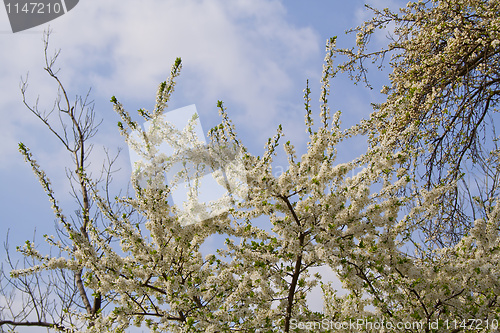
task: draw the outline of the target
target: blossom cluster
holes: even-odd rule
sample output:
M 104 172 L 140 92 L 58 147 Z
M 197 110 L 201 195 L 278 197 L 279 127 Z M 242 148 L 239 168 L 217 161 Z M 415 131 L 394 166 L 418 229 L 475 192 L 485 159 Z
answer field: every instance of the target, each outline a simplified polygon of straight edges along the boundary
M 106 300 L 108 306 L 93 316 L 81 313 L 89 332 L 122 331 L 131 325 L 146 326 L 153 332 L 289 332 L 302 329 L 297 323 L 365 322 L 370 323 L 423 323 L 417 327 L 402 327 L 411 331 L 427 331 L 436 323 L 462 322 L 463 318 L 488 321 L 499 320 L 500 203 L 498 199 L 500 173 L 497 138 L 482 146 L 480 134 L 490 139 L 495 130 L 485 128 L 499 99 L 500 9 L 499 1 L 474 0 L 412 1 L 398 13 L 374 9 L 375 17 L 357 29 L 357 49 L 336 49 L 336 38 L 328 39 L 321 83 L 319 121 L 315 124 L 308 85 L 304 91 L 305 129 L 309 139 L 306 151 L 300 155 L 291 141 L 284 142 L 282 125 L 268 141 L 261 156 L 252 154 L 241 142 L 222 102 L 218 103 L 222 123 L 209 131 L 210 144 L 201 144 L 194 133 L 195 117 L 180 131 L 163 117 L 181 67 L 180 59 L 172 67 L 171 77 L 159 86 L 154 111 L 138 110 L 150 127 L 143 131 L 114 96 L 112 102 L 121 119 L 119 130 L 139 157 L 132 178 L 135 194 L 117 201 L 135 214 L 126 214 L 114 207 L 87 178 L 93 201 L 109 223 L 104 228 L 91 220 L 87 237 L 80 236 L 66 221 L 51 192 L 49 181 L 25 148 L 21 147 L 50 197 L 59 220 L 66 225 L 74 247 L 57 246 L 66 254 L 63 258 L 42 256 L 29 242 L 22 251 L 42 263 L 30 270 L 14 272 L 15 277 L 39 270 L 65 269 L 84 272 L 85 285 Z M 331 113 L 328 103 L 331 79 L 344 70 L 360 81 L 366 78 L 365 60 L 382 59 L 391 54 L 391 84 L 383 89 L 387 101 L 376 106 L 370 118 L 351 128 L 341 129 L 341 112 Z M 236 155 L 242 157 L 235 174 L 244 175 L 245 191 L 240 193 L 241 200 L 224 200 L 224 210 L 202 217 L 205 207 L 194 190 L 184 208 L 192 214 L 184 214 L 168 200 L 175 188 L 187 178 L 205 172 L 178 170 L 168 182 L 166 174 L 187 156 L 194 165 L 211 165 L 213 170 Z M 339 144 L 359 135 L 367 135 L 368 150 L 353 161 L 341 163 L 336 159 Z M 396 27 L 389 47 L 378 52 L 367 52 L 371 35 L 392 24 Z M 348 293 L 341 295 L 310 269 L 327 266 L 339 277 Z M 324 296 L 324 312 L 313 312 L 305 300 L 309 291 L 320 283 Z M 227 241 L 214 253 L 202 255 L 201 247 L 213 235 L 223 235 Z M 272 163 L 282 150 L 288 163 L 279 174 L 273 172 Z M 366 324 L 361 331 L 378 332 L 389 328 Z M 347 62 L 335 67 L 333 59 L 337 54 L 348 56 Z M 159 147 L 167 141 L 174 153 L 167 155 Z M 453 331 L 452 327 L 440 326 L 440 332 Z M 476 189 L 465 181 L 472 176 Z M 350 332 L 350 327 L 341 327 L 338 331 Z M 228 179 L 219 174 L 220 184 Z

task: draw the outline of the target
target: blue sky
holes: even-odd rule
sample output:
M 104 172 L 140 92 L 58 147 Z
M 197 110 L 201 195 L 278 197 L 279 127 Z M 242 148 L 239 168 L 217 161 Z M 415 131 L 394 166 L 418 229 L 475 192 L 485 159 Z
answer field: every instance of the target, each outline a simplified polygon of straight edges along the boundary
M 267 138 L 273 135 L 278 123 L 283 125 L 286 138 L 300 146 L 305 144 L 306 134 L 303 125 L 303 89 L 308 78 L 312 91 L 313 106 L 318 106 L 319 85 L 326 39 L 337 34 L 339 47 L 351 47 L 356 36 L 345 36 L 344 31 L 361 23 L 370 13 L 363 8 L 365 1 L 315 0 L 155 0 L 137 1 L 123 0 L 89 1 L 82 0 L 73 10 L 49 23 L 52 30 L 50 49 L 62 49 L 57 65 L 61 70 L 59 75 L 71 96 L 85 95 L 90 87 L 97 117 L 104 120 L 94 141 L 95 146 L 91 169 L 98 171 L 104 157 L 103 145 L 115 151 L 126 146 L 116 127 L 118 119 L 109 100 L 114 94 L 131 114 L 140 108 L 152 109 L 158 84 L 166 78 L 176 57 L 183 58 L 183 69 L 170 105 L 170 110 L 195 103 L 205 132 L 218 123 L 217 100 L 223 100 L 239 134 L 252 153 L 260 155 Z M 2 243 L 9 228 L 11 248 L 31 238 L 36 227 L 38 236 L 54 233 L 54 217 L 47 199 L 31 170 L 17 151 L 17 142 L 25 142 L 49 176 L 62 205 L 72 206 L 64 167 L 70 164 L 69 156 L 39 120 L 23 107 L 19 86 L 20 78 L 29 72 L 29 95 L 32 103 L 40 96 L 40 106 L 50 110 L 57 92 L 54 84 L 43 71 L 43 52 L 42 33 L 48 24 L 15 34 L 11 33 L 6 12 L 3 6 L 0 10 L 0 141 L 0 222 Z M 361 86 L 354 86 L 344 74 L 332 83 L 331 105 L 333 110 L 343 110 L 343 124 L 350 125 L 371 114 L 370 102 L 380 101 L 378 90 L 369 90 Z M 126 186 L 130 173 L 128 153 L 125 148 L 118 161 L 122 169 L 115 177 L 115 184 Z M 403 1 L 366 1 L 378 8 L 404 6 Z M 362 152 L 363 142 L 357 142 L 348 152 Z M 373 80 L 381 82 L 380 74 L 374 73 Z M 350 154 L 339 151 L 341 157 L 348 158 Z

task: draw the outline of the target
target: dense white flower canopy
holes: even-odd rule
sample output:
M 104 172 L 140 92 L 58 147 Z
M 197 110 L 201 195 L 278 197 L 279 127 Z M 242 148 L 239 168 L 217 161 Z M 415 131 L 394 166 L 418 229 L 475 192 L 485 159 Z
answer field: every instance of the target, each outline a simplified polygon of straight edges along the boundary
M 333 325 L 355 321 L 362 332 L 401 330 L 416 332 L 454 332 L 477 329 L 489 332 L 498 331 L 499 312 L 500 204 L 498 200 L 499 164 L 495 123 L 499 93 L 500 11 L 499 1 L 461 0 L 410 2 L 399 11 L 373 9 L 373 17 L 352 31 L 358 35 L 355 48 L 337 48 L 337 37 L 328 38 L 320 84 L 318 112 L 312 107 L 309 83 L 304 90 L 304 127 L 308 144 L 303 154 L 294 146 L 294 138 L 284 139 L 284 126 L 280 125 L 260 154 L 253 154 L 239 135 L 222 100 L 217 103 L 221 122 L 208 132 L 209 144 L 201 144 L 194 134 L 196 116 L 182 129 L 175 128 L 164 116 L 183 65 L 180 57 L 175 60 L 168 79 L 159 85 L 152 111 L 141 108 L 137 114 L 151 125 L 144 129 L 118 97 L 111 97 L 121 134 L 141 159 L 131 177 L 132 190 L 113 198 L 108 194 L 112 160 L 100 179 L 87 170 L 86 157 L 92 151 L 85 143 L 96 133 L 94 114 L 80 98 L 73 102 L 53 69 L 52 57 L 46 60 L 47 72 L 59 84 L 60 94 L 56 109 L 65 125 L 58 131 L 36 106 L 26 105 L 43 121 L 73 158 L 75 168 L 69 172 L 80 209 L 73 215 L 65 215 L 47 176 L 25 144 L 21 143 L 18 148 L 42 184 L 59 223 L 58 237 L 45 236 L 55 251 L 46 255 L 30 241 L 18 249 L 28 260 L 26 267 L 14 270 L 2 280 L 21 284 L 33 277 L 49 276 L 49 281 L 67 281 L 69 275 L 75 284 L 57 288 L 60 304 L 49 306 L 50 316 L 39 317 L 36 325 L 64 331 L 122 332 L 134 325 L 156 332 L 289 332 L 321 328 L 325 330 L 352 332 L 352 326 Z M 178 173 L 170 183 L 165 176 L 187 150 L 192 161 L 202 163 L 229 148 L 241 156 L 240 177 L 247 183 L 241 200 L 227 200 L 224 211 L 192 221 L 204 208 L 193 193 L 185 208 L 195 213 L 184 215 L 171 201 L 171 192 L 188 177 L 196 180 L 199 173 Z M 341 72 L 348 72 L 355 81 L 366 81 L 367 61 L 380 61 L 391 69 L 384 102 L 373 104 L 373 114 L 352 127 L 341 127 L 341 112 L 330 111 L 330 83 Z M 361 137 L 368 141 L 368 148 L 349 162 L 339 161 L 339 151 Z M 342 294 L 313 270 L 326 265 L 338 276 L 346 292 Z M 325 299 L 323 311 L 314 311 L 305 299 L 313 287 L 320 284 Z M 389 46 L 371 51 L 370 40 L 380 29 L 384 32 L 391 28 Z M 207 255 L 200 250 L 211 236 L 223 236 L 225 243 Z M 280 157 L 287 161 L 281 173 L 273 172 L 273 162 Z M 175 149 L 171 157 L 161 152 L 160 146 L 168 140 Z M 27 301 L 25 309 L 38 309 L 40 305 Z M 16 322 L 2 319 L 0 324 L 15 326 Z M 214 171 L 223 163 L 216 161 Z

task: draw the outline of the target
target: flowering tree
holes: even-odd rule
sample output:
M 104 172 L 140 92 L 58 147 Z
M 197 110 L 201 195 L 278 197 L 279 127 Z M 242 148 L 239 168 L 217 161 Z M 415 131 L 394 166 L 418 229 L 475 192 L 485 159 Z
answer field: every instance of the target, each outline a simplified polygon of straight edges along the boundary
M 77 220 L 68 220 L 57 203 L 47 178 L 24 144 L 19 147 L 45 188 L 62 228 L 62 240 L 46 239 L 62 253 L 58 256 L 44 256 L 29 241 L 21 251 L 34 265 L 13 271 L 7 281 L 17 286 L 38 283 L 28 279 L 50 272 L 61 273 L 49 281 L 67 281 L 67 275 L 74 277 L 50 314 L 29 322 L 29 309 L 43 310 L 46 303 L 28 302 L 20 319 L 1 319 L 0 326 L 37 325 L 61 330 L 98 332 L 126 330 L 130 325 L 145 326 L 156 332 L 288 332 L 315 329 L 336 332 L 366 331 L 455 332 L 478 329 L 492 332 L 498 330 L 499 258 L 498 151 L 494 129 L 495 109 L 498 98 L 499 4 L 495 1 L 454 0 L 411 2 L 399 13 L 375 10 L 375 17 L 357 29 L 359 50 L 335 48 L 335 37 L 328 41 L 322 79 L 319 120 L 315 125 L 310 103 L 311 90 L 305 89 L 305 129 L 310 137 L 306 152 L 299 157 L 291 141 L 282 143 L 282 128 L 269 140 L 262 156 L 254 156 L 240 141 L 221 101 L 218 105 L 222 122 L 209 132 L 210 144 L 201 146 L 193 134 L 192 122 L 184 129 L 175 129 L 163 116 L 182 66 L 180 59 L 175 62 L 169 79 L 160 85 L 153 111 L 139 110 L 139 114 L 152 125 L 144 131 L 114 96 L 111 101 L 122 120 L 117 124 L 126 141 L 141 158 L 132 176 L 134 195 L 108 200 L 109 196 L 87 172 L 85 142 L 94 132 L 92 113 L 77 118 L 61 83 L 67 108 L 57 110 L 69 118 L 75 137 L 71 145 L 36 108 L 31 108 L 75 157 L 76 169 L 73 174 L 80 187 L 77 197 L 82 206 Z M 188 216 L 199 216 L 205 207 L 197 202 L 196 185 L 186 205 L 194 215 L 184 215 L 168 199 L 172 191 L 189 174 L 181 170 L 172 181 L 164 176 L 188 149 L 194 162 L 217 169 L 225 158 L 241 154 L 242 166 L 238 173 L 247 185 L 243 200 L 225 199 L 230 210 L 191 224 Z M 366 79 L 364 62 L 391 54 L 391 86 L 384 88 L 388 100 L 377 107 L 369 119 L 345 131 L 340 128 L 340 112 L 332 114 L 328 108 L 329 83 L 339 70 L 349 71 L 357 81 Z M 352 162 L 336 163 L 338 145 L 352 136 L 368 134 L 369 150 Z M 396 27 L 390 45 L 381 51 L 367 52 L 368 41 L 377 28 L 384 28 L 393 23 Z M 327 265 L 339 276 L 347 293 L 341 297 L 330 285 L 322 283 L 320 275 L 310 275 L 311 268 Z M 324 312 L 312 312 L 305 301 L 309 290 L 319 283 L 324 288 Z M 226 235 L 226 245 L 204 257 L 199 249 L 208 237 L 217 234 Z M 281 175 L 273 175 L 271 163 L 282 146 L 289 165 Z M 166 141 L 176 147 L 173 157 L 163 154 L 159 146 Z M 332 60 L 336 54 L 348 55 L 347 61 L 336 68 Z M 252 222 L 258 217 L 265 216 L 269 224 L 261 228 Z M 47 72 L 61 84 L 52 70 L 53 61 L 47 59 Z M 466 182 L 468 173 L 475 178 L 476 189 Z
M 368 84 L 366 62 L 379 62 L 382 67 L 384 58 L 391 57 L 390 66 L 393 70 L 389 77 L 391 84 L 383 89 L 388 98 L 362 126 L 369 134 L 371 146 L 382 144 L 388 147 L 404 147 L 411 152 L 405 167 L 412 170 L 418 183 L 428 189 L 444 184 L 457 183 L 457 187 L 452 191 L 443 191 L 441 196 L 440 213 L 428 221 L 426 236 L 434 239 L 438 246 L 454 244 L 467 233 L 476 218 L 485 217 L 487 213 L 475 198 L 479 194 L 479 202 L 487 202 L 496 195 L 496 136 L 495 129 L 497 104 L 499 97 L 499 57 L 500 47 L 499 16 L 500 6 L 497 1 L 425 1 L 411 2 L 398 13 L 373 9 L 375 16 L 353 31 L 357 33 L 357 49 L 342 49 L 338 52 L 347 56 L 349 60 L 339 66 L 357 80 L 363 80 Z M 374 51 L 368 51 L 370 38 L 379 30 L 383 31 L 390 25 L 395 26 L 388 47 Z M 473 186 L 476 181 L 479 187 Z
M 89 318 L 95 317 L 103 308 L 102 298 L 99 292 L 88 288 L 84 276 L 86 272 L 83 266 L 74 266 L 69 269 L 60 269 L 65 256 L 59 257 L 44 256 L 37 254 L 33 242 L 27 241 L 24 248 L 16 247 L 24 256 L 24 269 L 19 270 L 18 264 L 10 253 L 6 242 L 7 268 L 12 271 L 9 276 L 3 265 L 0 271 L 0 285 L 2 304 L 0 308 L 0 331 L 20 326 L 52 328 L 56 330 L 68 331 L 83 324 L 74 314 L 83 310 Z M 73 216 L 64 215 L 61 207 L 55 196 L 51 183 L 47 175 L 41 168 L 26 145 L 19 143 L 19 150 L 35 174 L 49 198 L 59 225 L 56 229 L 58 239 L 51 236 L 44 236 L 52 247 L 63 249 L 63 253 L 77 250 L 78 244 L 73 238 L 76 234 L 79 239 L 90 239 L 91 224 L 105 222 L 95 206 L 90 187 L 85 175 L 89 164 L 89 157 L 93 146 L 88 142 L 97 132 L 99 124 L 95 119 L 92 102 L 88 100 L 89 95 L 71 100 L 65 88 L 57 75 L 58 70 L 53 69 L 59 52 L 49 57 L 48 50 L 49 32 L 44 37 L 46 73 L 56 82 L 59 93 L 51 111 L 47 112 L 40 109 L 38 103 L 30 104 L 27 97 L 28 80 L 22 81 L 21 90 L 24 104 L 56 137 L 72 158 L 74 165 L 66 170 L 72 190 L 72 194 L 79 208 Z M 108 192 L 116 157 L 112 157 L 106 153 L 109 159 L 103 166 L 102 176 L 98 182 Z M 59 123 L 49 116 L 55 112 L 58 116 Z
M 353 31 L 357 33 L 357 48 L 335 50 L 348 58 L 338 69 L 349 72 L 354 79 L 368 83 L 366 62 L 384 64 L 384 59 L 390 56 L 390 84 L 381 91 L 387 95 L 386 102 L 376 106 L 370 118 L 351 130 L 368 134 L 369 145 L 367 165 L 376 162 L 375 156 L 390 158 L 400 151 L 404 159 L 382 170 L 387 176 L 386 180 L 395 185 L 406 177 L 406 182 L 393 187 L 390 197 L 400 205 L 396 224 L 376 236 L 369 246 L 364 241 L 361 253 L 352 250 L 343 269 L 356 271 L 360 284 L 357 295 L 367 294 L 372 296 L 369 302 L 377 308 L 378 315 L 396 322 L 425 321 L 421 331 L 463 331 L 470 329 L 496 330 L 498 322 L 498 234 L 499 230 L 498 177 L 498 150 L 495 126 L 499 95 L 498 58 L 500 50 L 499 20 L 500 8 L 498 1 L 470 1 L 466 0 L 410 2 L 398 12 L 373 9 L 375 16 Z M 388 47 L 370 52 L 368 43 L 377 30 L 385 31 L 388 26 L 394 27 Z M 336 306 L 331 308 L 331 315 L 337 314 Z M 346 316 L 357 317 L 348 310 Z

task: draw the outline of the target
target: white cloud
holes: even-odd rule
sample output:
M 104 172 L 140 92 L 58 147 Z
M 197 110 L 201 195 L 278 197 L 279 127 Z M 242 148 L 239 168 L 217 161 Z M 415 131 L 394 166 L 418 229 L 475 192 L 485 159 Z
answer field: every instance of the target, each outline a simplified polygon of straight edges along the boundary
M 286 10 L 281 1 L 255 0 L 226 1 L 222 0 L 207 0 L 135 1 L 112 0 L 104 2 L 80 2 L 72 11 L 50 23 L 52 30 L 50 49 L 62 49 L 57 66 L 61 68 L 60 76 L 71 95 L 84 93 L 92 85 L 92 97 L 96 99 L 98 116 L 106 119 L 101 131 L 107 136 L 107 143 L 121 143 L 116 130 L 108 125 L 115 119 L 108 100 L 113 94 L 123 101 L 130 112 L 140 107 L 152 108 L 158 83 L 167 77 L 171 65 L 178 56 L 183 58 L 184 68 L 173 103 L 185 105 L 197 102 L 202 118 L 217 116 L 215 107 L 217 99 L 223 99 L 230 110 L 231 116 L 240 131 L 250 133 L 263 144 L 267 136 L 272 135 L 278 123 L 289 121 L 293 129 L 303 120 L 301 109 L 290 104 L 290 97 L 301 91 L 304 82 L 296 80 L 296 76 L 319 68 L 320 64 L 310 64 L 311 58 L 321 51 L 318 35 L 311 28 L 297 27 L 287 22 Z M 51 168 L 66 163 L 60 146 L 46 138 L 51 137 L 44 125 L 23 107 L 19 88 L 20 77 L 30 70 L 30 88 L 28 92 L 33 103 L 39 94 L 41 107 L 51 110 L 57 91 L 54 84 L 44 71 L 42 34 L 44 25 L 23 33 L 2 35 L 0 60 L 2 64 L 0 86 L 4 93 L 0 101 L 1 123 L 0 168 L 5 171 L 23 163 L 17 149 L 17 142 L 24 141 L 36 152 L 42 147 L 52 156 L 46 171 L 50 174 Z M 205 132 L 209 127 L 203 123 Z
M 308 63 L 312 56 L 320 52 L 318 35 L 311 29 L 293 26 L 286 22 L 286 11 L 280 1 L 251 0 L 230 1 L 154 1 L 143 2 L 127 1 L 108 1 L 99 3 L 83 2 L 76 7 L 73 17 L 63 17 L 56 30 L 54 45 L 62 47 L 65 56 L 76 76 L 88 76 L 88 80 L 100 95 L 145 100 L 152 106 L 156 87 L 168 74 L 171 65 L 178 56 L 182 57 L 185 71 L 180 80 L 185 83 L 178 89 L 181 96 L 190 97 L 214 106 L 219 98 L 238 108 L 236 118 L 243 117 L 245 125 L 260 128 L 268 126 L 274 127 L 293 86 L 296 82 L 294 76 L 311 69 L 311 64 L 319 70 L 320 64 Z M 72 29 L 72 38 L 68 39 L 69 34 L 60 34 L 61 29 Z M 186 104 L 193 102 L 186 100 Z

